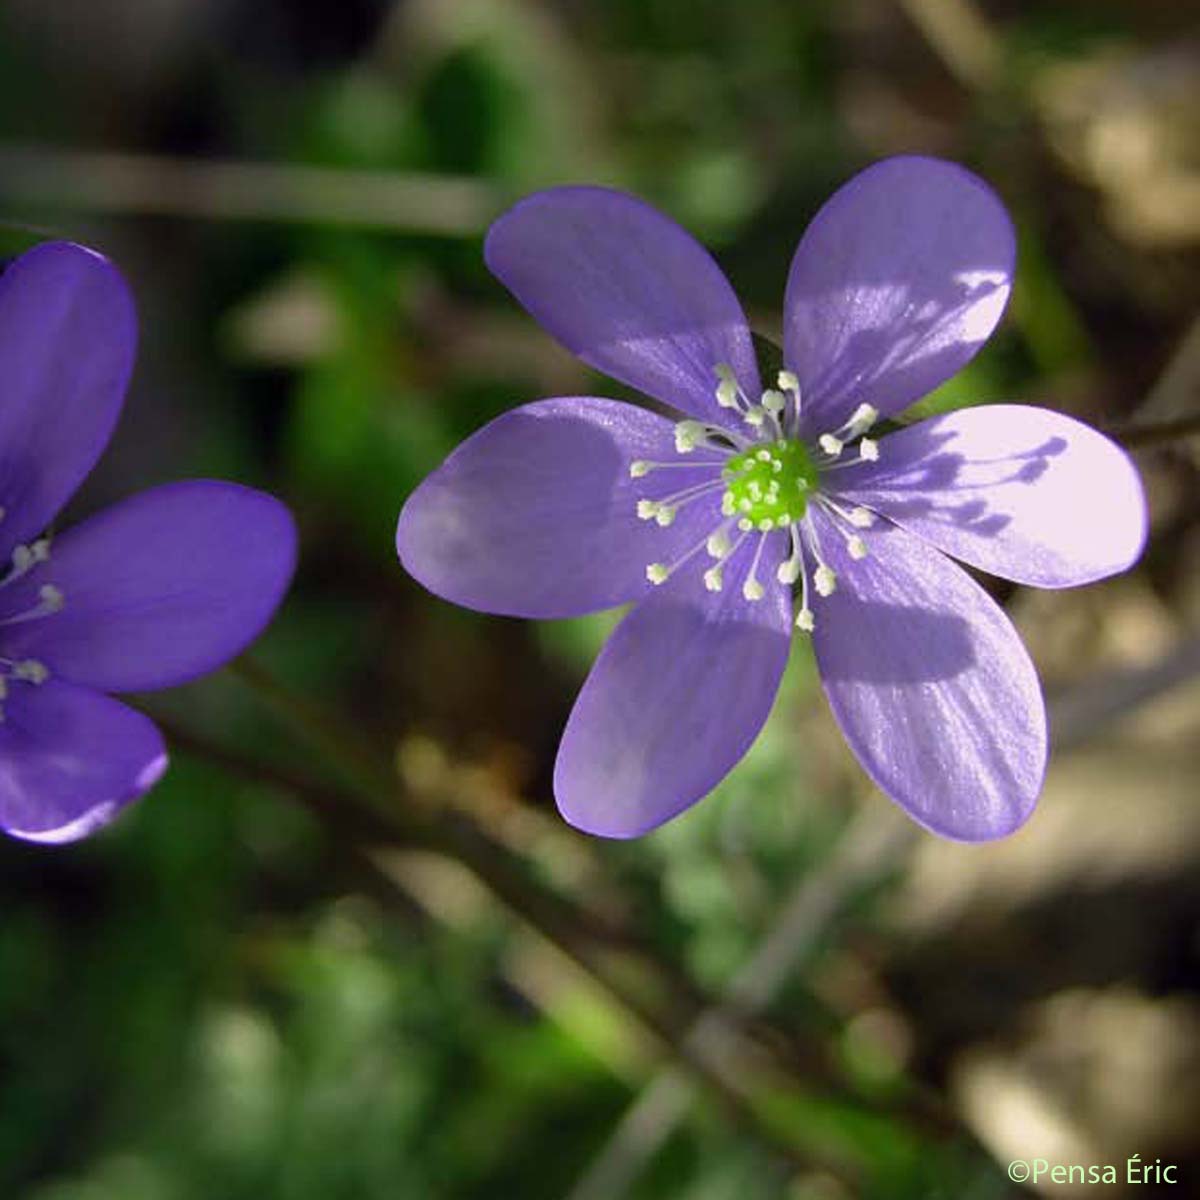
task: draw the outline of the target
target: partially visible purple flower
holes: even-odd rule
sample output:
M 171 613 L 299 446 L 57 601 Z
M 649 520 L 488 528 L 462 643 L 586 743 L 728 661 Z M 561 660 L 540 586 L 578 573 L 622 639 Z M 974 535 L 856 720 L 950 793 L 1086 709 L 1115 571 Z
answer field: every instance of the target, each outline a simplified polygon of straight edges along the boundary
M 53 844 L 84 837 L 160 779 L 168 760 L 160 733 L 148 718 L 105 694 L 170 687 L 202 675 L 233 657 L 261 631 L 281 601 L 294 571 L 297 535 L 288 509 L 266 494 L 230 483 L 202 480 L 166 484 L 126 499 L 53 539 L 43 532 L 96 463 L 114 430 L 132 369 L 137 335 L 134 306 L 123 278 L 107 259 L 81 246 L 62 242 L 41 244 L 15 260 L 0 277 L 0 554 L 11 563 L 0 579 L 0 828 L 16 837 Z
M 946 554 L 1005 578 L 1052 589 L 1090 582 L 1129 568 L 1145 543 L 1146 513 L 1139 478 L 1125 453 L 1089 427 L 1050 410 L 1002 404 L 935 417 L 877 439 L 876 423 L 895 416 L 965 366 L 996 326 L 1009 296 L 1016 247 L 1010 221 L 993 192 L 970 172 L 938 160 L 904 156 L 875 164 L 837 191 L 809 226 L 792 261 L 784 307 L 784 370 L 763 390 L 745 315 L 718 265 L 683 229 L 639 200 L 604 188 L 564 187 L 529 196 L 492 225 L 484 250 L 489 267 L 551 334 L 586 362 L 680 412 L 674 422 L 629 404 L 587 397 L 541 400 L 500 417 L 468 439 L 406 502 L 396 537 L 401 563 L 432 592 L 473 609 L 529 617 L 568 617 L 634 601 L 593 668 L 567 724 L 555 769 L 555 795 L 565 819 L 589 833 L 628 838 L 653 829 L 704 796 L 745 754 L 768 715 L 784 669 L 793 626 L 811 635 L 823 685 L 846 739 L 872 779 L 919 823 L 946 837 L 977 842 L 1010 834 L 1032 813 L 1048 757 L 1045 708 L 1031 661 L 1004 612 Z

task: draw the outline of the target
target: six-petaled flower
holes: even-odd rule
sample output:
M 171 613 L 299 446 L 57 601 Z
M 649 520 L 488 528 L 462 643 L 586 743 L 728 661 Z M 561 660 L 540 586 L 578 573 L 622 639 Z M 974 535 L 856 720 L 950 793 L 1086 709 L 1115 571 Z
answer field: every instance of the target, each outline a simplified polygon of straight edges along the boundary
M 949 413 L 881 435 L 881 427 L 964 366 L 996 326 L 1009 296 L 1016 245 L 1004 207 L 982 181 L 951 163 L 908 156 L 876 163 L 833 195 L 803 235 L 790 268 L 784 305 L 783 370 L 763 388 L 746 317 L 723 274 L 705 250 L 677 225 L 638 199 L 607 189 L 567 186 L 529 196 L 494 223 L 484 249 L 489 267 L 548 331 L 586 362 L 677 411 L 676 421 L 627 403 L 590 397 L 543 399 L 502 416 L 465 441 L 407 500 L 396 538 L 402 564 L 436 595 L 488 613 L 563 618 L 634 602 L 595 664 L 570 715 L 555 764 L 555 796 L 566 819 L 585 831 L 622 838 L 650 830 L 704 796 L 744 755 L 768 715 L 784 669 L 793 627 L 811 636 L 822 684 L 847 741 L 872 779 L 922 825 L 947 837 L 980 841 L 1013 832 L 1032 812 L 1048 756 L 1045 708 L 1032 663 L 1005 613 L 949 556 L 1003 578 L 1052 589 L 1085 583 L 1125 570 L 1140 554 L 1147 524 L 1140 482 L 1126 454 L 1093 429 L 1054 411 L 1005 403 Z
M 99 254 L 71 243 L 45 243 L 16 259 L 0 277 L 0 553 L 11 564 L 0 579 L 0 828 L 18 838 L 60 843 L 87 835 L 158 781 L 168 761 L 161 735 L 151 720 L 106 693 L 151 690 L 183 683 L 224 664 L 260 632 L 282 599 L 293 573 L 297 540 L 291 516 L 279 500 L 227 481 L 196 480 L 162 485 L 124 500 L 52 538 L 44 531 L 83 481 L 108 443 L 122 406 L 136 347 L 136 318 L 127 287 L 117 270 Z

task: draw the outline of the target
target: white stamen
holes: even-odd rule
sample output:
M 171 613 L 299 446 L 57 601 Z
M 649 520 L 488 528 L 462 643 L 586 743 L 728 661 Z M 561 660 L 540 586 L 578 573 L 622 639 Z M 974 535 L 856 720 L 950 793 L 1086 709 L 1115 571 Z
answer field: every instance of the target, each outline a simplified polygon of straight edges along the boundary
M 708 537 L 706 544 L 707 553 L 713 558 L 720 560 L 725 558 L 729 553 L 732 545 L 728 535 L 728 525 L 723 525 Z
M 668 527 L 673 523 L 677 514 L 677 508 L 670 505 L 660 504 L 654 516 L 656 523 L 661 527 Z
M 17 661 L 13 666 L 12 674 L 14 678 L 36 685 L 40 685 L 48 680 L 49 672 L 45 665 L 39 661 L 31 659 Z
M 737 383 L 732 380 L 723 379 L 718 386 L 715 393 L 717 401 L 720 407 L 728 409 L 735 409 L 740 407 Z
M 723 584 L 722 566 L 719 564 L 708 569 L 704 573 L 703 578 L 706 589 L 712 592 L 721 592 Z
M 777 416 L 785 410 L 787 402 L 786 396 L 782 392 L 773 390 L 767 390 L 762 393 L 761 405 L 770 414 Z
M 684 454 L 692 452 L 705 438 L 707 434 L 707 427 L 701 422 L 694 420 L 685 420 L 676 424 L 674 428 L 675 446 L 677 453 Z
M 664 564 L 660 562 L 650 563 L 646 568 L 646 577 L 653 584 L 660 585 L 666 581 L 670 573 L 669 568 Z
M 805 605 L 798 612 L 795 621 L 796 627 L 807 633 L 812 633 L 815 628 L 815 622 L 814 615 L 811 609 Z
M 652 463 L 642 460 L 635 460 L 629 464 L 629 474 L 631 478 L 641 478 L 648 474 L 652 469 Z
M 874 523 L 874 514 L 869 510 L 862 506 L 856 506 L 847 514 L 849 522 L 858 528 L 870 528 Z
M 878 443 L 874 440 L 863 437 L 858 445 L 860 458 L 866 461 L 873 462 L 878 461 L 879 457 L 879 450 Z
M 856 535 L 849 538 L 846 543 L 848 552 L 851 558 L 855 560 L 862 560 L 868 556 L 868 549 L 864 540 L 860 537 Z
M 844 443 L 837 437 L 829 432 L 819 437 L 818 442 L 821 449 L 828 455 L 835 458 L 839 455 L 844 447 Z
M 654 518 L 658 509 L 658 502 L 648 499 L 641 499 L 637 501 L 636 513 L 638 517 L 643 520 L 649 520 Z
M 744 415 L 743 419 L 745 423 L 756 429 L 761 428 L 766 418 L 766 410 L 760 406 L 752 405 Z
M 814 573 L 814 585 L 818 594 L 823 597 L 829 597 L 835 592 L 837 579 L 835 572 L 827 564 L 821 563 Z
M 855 431 L 853 436 L 866 432 L 879 418 L 879 411 L 868 403 L 861 403 L 851 416 L 847 424 Z
M 779 565 L 776 572 L 778 581 L 783 584 L 788 585 L 794 584 L 800 576 L 801 564 L 798 557 L 794 556 Z
M 743 595 L 746 600 L 752 602 L 760 601 L 766 593 L 756 574 L 767 539 L 765 532 L 759 539 L 750 568 L 742 588 Z
M 800 383 L 798 377 L 793 372 L 786 370 L 782 370 L 778 373 L 777 382 L 779 388 L 784 391 L 799 392 L 800 388 Z

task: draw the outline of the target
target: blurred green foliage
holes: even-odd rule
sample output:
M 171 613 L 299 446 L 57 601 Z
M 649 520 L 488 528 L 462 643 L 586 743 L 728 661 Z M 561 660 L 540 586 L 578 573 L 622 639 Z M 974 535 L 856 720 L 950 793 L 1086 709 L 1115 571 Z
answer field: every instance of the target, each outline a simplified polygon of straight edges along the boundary
M 513 963 L 527 934 L 494 902 L 453 923 L 417 903 L 392 907 L 329 835 L 276 788 L 241 780 L 182 751 L 156 793 L 95 842 L 57 851 L 5 844 L 0 932 L 0 1195 L 42 1200 L 333 1200 L 567 1196 L 649 1077 L 647 1055 L 624 1044 L 626 1017 L 565 974 L 549 1003 Z M 451 611 L 402 577 L 390 547 L 396 514 L 405 495 L 465 435 L 512 404 L 555 391 L 621 392 L 558 353 L 483 270 L 479 227 L 455 237 L 328 225 L 75 215 L 68 195 L 57 212 L 11 215 L 106 246 L 124 263 L 139 293 L 145 345 L 137 388 L 99 493 L 198 470 L 224 470 L 285 495 L 301 517 L 306 554 L 295 594 L 260 651 L 282 675 L 388 744 L 413 732 L 436 740 L 455 763 L 495 772 L 531 813 L 530 866 L 591 902 L 591 879 L 657 951 L 715 993 L 749 956 L 785 895 L 834 852 L 849 821 L 850 798 L 811 719 L 817 684 L 807 649 L 797 648 L 774 719 L 747 759 L 706 803 L 639 844 L 592 847 L 557 827 L 548 788 L 554 745 L 573 693 L 615 616 L 533 627 Z M 4 140 L 465 177 L 494 213 L 523 190 L 574 179 L 634 188 L 713 244 L 762 332 L 776 337 L 787 261 L 805 222 L 832 188 L 870 157 L 900 147 L 950 154 L 991 176 L 1022 219 L 1022 265 L 1015 314 L 979 361 L 920 406 L 921 413 L 1021 396 L 1098 368 L 1096 330 L 1053 248 L 1042 152 L 1024 117 L 956 86 L 912 27 L 872 21 L 872 6 L 783 0 L 532 4 L 509 0 L 320 6 L 178 4 L 180 37 L 157 22 L 139 47 L 139 6 L 70 38 L 26 4 L 0 17 Z M 768 1123 L 859 1163 L 864 1196 L 981 1198 L 1005 1194 L 999 1171 L 982 1156 L 811 1093 L 763 1098 Z M 709 1099 L 701 1099 L 635 1184 L 630 1199 L 842 1196 L 819 1178 L 795 1181 Z M 846 1023 L 811 984 L 845 939 L 883 937 L 890 891 L 884 877 L 829 924 L 767 1014 L 782 1026 L 843 1046 Z M 216 679 L 154 704 L 216 740 L 284 762 L 306 759 L 234 683 Z M 1004 32 L 1013 72 L 1077 53 L 1090 36 L 1133 37 L 1118 9 L 1016 5 Z M 870 84 L 915 110 L 884 129 Z M 868 1087 L 888 1070 L 848 1054 Z M 21 228 L 5 233 L 6 249 L 29 241 Z

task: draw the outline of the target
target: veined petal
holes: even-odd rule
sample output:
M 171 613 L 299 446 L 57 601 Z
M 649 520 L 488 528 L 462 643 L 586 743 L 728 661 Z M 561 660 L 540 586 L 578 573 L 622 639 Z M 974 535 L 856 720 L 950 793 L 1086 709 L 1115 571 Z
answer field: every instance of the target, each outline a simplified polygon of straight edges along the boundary
M 847 498 L 875 508 L 945 552 L 990 573 L 1022 583 L 1051 588 L 1080 585 L 1123 571 L 1138 559 L 1145 543 L 1147 523 L 1145 500 L 1138 472 L 1125 452 L 1094 429 L 1060 413 L 1030 406 L 996 405 L 963 410 L 935 417 L 890 435 L 880 443 L 880 459 L 841 473 Z
M 1047 754 L 1046 715 L 1038 681 L 1028 654 L 1006 615 L 967 574 L 926 542 L 892 525 L 864 532 L 870 557 L 852 562 L 841 540 L 826 521 L 822 546 L 838 577 L 836 593 L 815 605 L 814 649 L 825 692 L 848 743 L 874 782 L 923 826 L 944 837 L 971 842 L 999 838 L 1016 830 L 1031 814 L 1043 780 Z
M 0 278 L 0 445 L 0 556 L 6 557 L 17 543 L 27 542 L 41 532 L 79 486 L 107 445 L 118 417 L 133 364 L 137 334 L 134 307 L 125 282 L 114 266 L 100 254 L 72 243 L 54 242 L 36 246 L 13 262 Z
M 296 532 L 290 513 L 278 500 L 264 493 L 231 483 L 202 480 L 169 484 L 140 493 L 101 512 L 55 539 L 50 559 L 2 594 L 5 613 L 35 606 L 38 587 L 51 582 L 65 595 L 65 609 L 47 618 L 0 628 L 5 654 L 43 660 L 54 676 L 104 691 L 138 691 L 173 686 L 217 668 L 248 645 L 271 619 L 291 580 L 296 558 Z
M 410 496 L 400 515 L 396 546 L 403 567 L 430 591 L 454 603 L 489 613 L 538 618 L 568 617 L 613 607 L 641 596 L 649 589 L 645 567 L 655 561 L 670 562 L 719 523 L 720 488 L 679 510 L 675 523 L 665 528 L 637 517 L 638 498 L 657 500 L 690 487 L 719 481 L 720 456 L 697 450 L 684 460 L 676 454 L 672 424 L 663 417 L 622 402 L 588 397 L 540 400 L 502 415 L 472 435 Z M 635 480 L 629 474 L 634 460 L 701 464 L 653 471 Z
M 553 786 L 560 811 L 568 822 L 587 833 L 616 838 L 636 837 L 667 821 L 709 793 L 746 753 L 770 712 L 787 659 L 791 616 L 790 589 L 775 582 L 774 571 L 783 554 L 783 535 L 771 533 L 772 553 L 763 557 L 758 576 L 766 587 L 763 599 L 750 604 L 740 590 L 750 559 L 742 557 L 719 593 L 706 592 L 701 576 L 707 561 L 680 570 L 625 617 L 601 652 L 574 706 L 559 748 Z
M 112 820 L 125 805 L 156 784 L 167 766 L 167 755 L 158 730 L 146 716 L 102 694 L 52 679 L 40 685 L 12 684 L 4 701 L 5 719 L 0 726 L 0 828 L 13 836 L 37 842 L 60 843 L 81 839 Z
M 785 299 L 784 358 L 802 385 L 805 434 L 810 437 L 837 429 L 860 403 L 869 403 L 883 416 L 898 413 L 962 369 L 995 328 L 1009 297 L 1015 254 L 1015 236 L 1005 208 L 987 185 L 960 166 L 930 158 L 905 156 L 884 160 L 856 175 L 823 206 L 803 236 L 792 261 Z
M 729 364 L 746 393 L 756 402 L 760 394 L 759 377 L 746 317 L 731 287 L 711 255 L 684 229 L 646 203 L 623 192 L 597 187 L 560 187 L 534 194 L 518 203 L 491 226 L 484 246 L 485 259 L 490 269 L 547 331 L 589 365 L 675 408 L 711 422 L 738 425 L 715 401 L 716 365 Z

